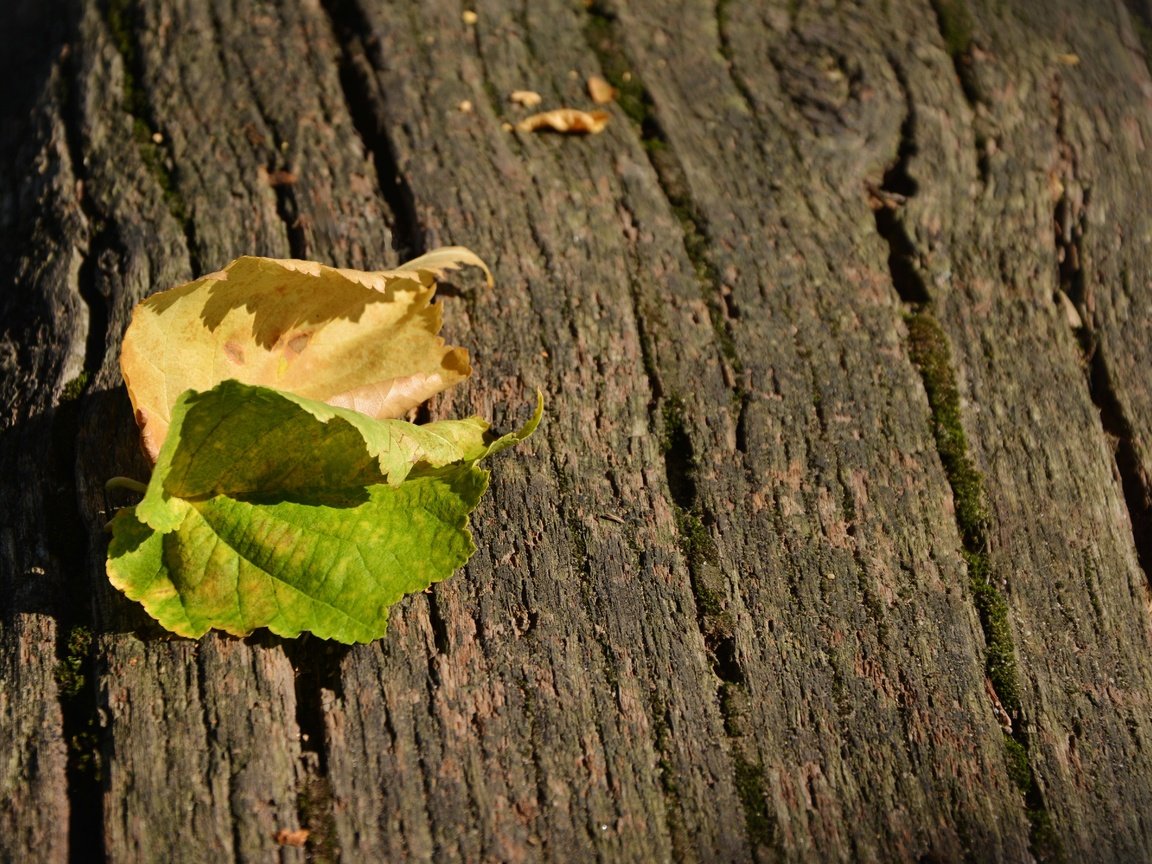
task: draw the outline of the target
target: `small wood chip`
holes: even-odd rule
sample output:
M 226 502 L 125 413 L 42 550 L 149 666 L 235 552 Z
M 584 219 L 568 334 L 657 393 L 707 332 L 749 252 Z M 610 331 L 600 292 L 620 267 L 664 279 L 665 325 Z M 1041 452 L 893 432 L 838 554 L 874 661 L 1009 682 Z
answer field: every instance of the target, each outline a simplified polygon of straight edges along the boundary
M 597 134 L 605 128 L 611 116 L 607 111 L 586 112 L 577 109 L 563 108 L 536 114 L 526 118 L 516 125 L 519 131 L 530 132 L 546 130 L 566 134 Z
M 542 99 L 539 93 L 529 90 L 515 90 L 509 96 L 509 100 L 514 103 L 527 107 L 533 107 L 540 104 Z
M 592 75 L 587 80 L 587 88 L 592 101 L 596 104 L 608 104 L 614 101 L 618 94 L 617 89 L 610 84 L 606 79 L 598 75 Z
M 1077 66 L 1080 62 L 1080 57 L 1074 53 L 1064 53 L 1062 54 L 1058 54 L 1056 58 L 1059 63 L 1068 66 Z

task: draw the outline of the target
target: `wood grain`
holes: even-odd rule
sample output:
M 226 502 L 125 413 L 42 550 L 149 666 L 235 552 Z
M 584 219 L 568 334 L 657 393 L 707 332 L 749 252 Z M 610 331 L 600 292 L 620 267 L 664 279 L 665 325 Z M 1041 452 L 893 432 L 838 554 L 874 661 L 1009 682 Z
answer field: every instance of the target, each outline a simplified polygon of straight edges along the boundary
M 27 86 L 0 89 L 0 237 L 7 280 L 0 298 L 5 517 L 0 537 L 0 740 L 7 741 L 0 842 L 2 860 L 328 860 L 513 861 L 1138 860 L 1152 853 L 1150 601 L 1149 216 L 1146 211 L 1149 71 L 1139 18 L 1124 4 L 891 0 L 878 10 L 823 3 L 411 3 L 398 1 L 76 0 L 51 17 L 23 2 L 0 11 L 11 70 L 24 69 Z M 447 338 L 473 352 L 477 376 L 430 407 L 433 417 L 478 412 L 508 429 L 527 415 L 535 388 L 547 394 L 546 423 L 532 440 L 494 461 L 492 487 L 473 520 L 478 553 L 458 576 L 398 605 L 385 640 L 351 649 L 272 637 L 169 639 L 105 583 L 105 520 L 123 501 L 102 491 L 108 476 L 146 474 L 117 366 L 119 340 L 139 299 L 248 253 L 380 269 L 444 243 L 470 246 L 494 267 L 496 288 L 461 274 L 443 292 Z M 620 91 L 605 132 L 584 137 L 518 132 L 513 90 L 537 90 L 548 107 L 590 108 L 590 75 L 605 75 Z M 309 832 L 303 848 L 282 844 L 298 828 Z

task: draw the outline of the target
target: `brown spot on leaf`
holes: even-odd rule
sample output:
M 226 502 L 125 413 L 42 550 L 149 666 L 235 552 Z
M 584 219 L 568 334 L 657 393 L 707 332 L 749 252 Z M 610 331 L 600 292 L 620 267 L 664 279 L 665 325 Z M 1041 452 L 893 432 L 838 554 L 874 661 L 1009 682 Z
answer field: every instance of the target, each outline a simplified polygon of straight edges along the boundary
M 228 341 L 223 345 L 223 350 L 227 358 L 236 365 L 242 365 L 244 362 L 244 355 L 243 348 L 236 341 Z
M 294 357 L 300 354 L 307 346 L 311 338 L 312 334 L 308 332 L 303 332 L 297 334 L 289 339 L 286 346 L 285 353 L 289 354 Z

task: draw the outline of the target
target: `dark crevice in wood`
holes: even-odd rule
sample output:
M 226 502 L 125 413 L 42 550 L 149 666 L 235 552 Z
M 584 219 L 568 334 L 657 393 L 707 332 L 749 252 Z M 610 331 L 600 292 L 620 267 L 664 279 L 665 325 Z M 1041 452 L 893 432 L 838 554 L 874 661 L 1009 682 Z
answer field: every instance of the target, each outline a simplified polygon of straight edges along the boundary
M 1061 841 L 1052 831 L 1048 809 L 1029 756 L 1030 734 L 1023 716 L 1016 656 L 1007 602 L 996 577 L 989 552 L 989 518 L 984 479 L 970 457 L 961 418 L 960 398 L 947 337 L 929 308 L 921 308 L 908 321 L 910 358 L 920 373 L 928 399 L 937 451 L 953 494 L 955 516 L 962 543 L 969 585 L 985 639 L 985 675 L 992 710 L 1003 730 L 1009 774 L 1021 794 L 1030 826 L 1029 847 L 1039 861 L 1062 860 Z
M 909 355 L 922 380 L 928 400 L 936 448 L 952 492 L 956 520 L 970 587 L 985 640 L 985 670 L 992 709 L 1004 731 L 1006 760 L 1010 776 L 1020 792 L 1030 824 L 1029 848 L 1039 861 L 1062 860 L 1061 842 L 1052 830 L 1047 806 L 1029 756 L 1030 738 L 1023 717 L 1016 653 L 1009 622 L 1007 601 L 996 582 L 989 550 L 989 512 L 983 476 L 970 456 L 962 420 L 960 396 L 948 338 L 934 314 L 930 294 L 915 264 L 919 255 L 901 218 L 886 196 L 896 196 L 900 205 L 919 191 L 908 170 L 908 162 L 915 154 L 915 106 L 901 67 L 891 56 L 889 60 L 907 104 L 895 164 L 885 173 L 884 186 L 875 192 L 880 204 L 875 211 L 877 231 L 889 246 L 889 271 L 895 291 L 913 309 L 907 323 Z
M 339 78 L 350 116 L 364 146 L 373 159 L 381 193 L 393 216 L 393 246 L 402 261 L 414 258 L 427 251 L 424 233 L 417 213 L 414 194 L 399 164 L 394 143 L 386 128 L 385 118 L 378 116 L 377 108 L 385 103 L 376 96 L 374 84 L 374 70 L 383 67 L 378 50 L 373 50 L 369 35 L 373 28 L 363 10 L 355 0 L 322 0 L 321 4 L 329 18 L 340 45 Z
M 427 601 L 430 626 L 432 631 L 434 644 L 436 651 L 439 655 L 449 655 L 450 644 L 447 620 L 440 607 L 435 585 L 427 596 Z M 429 663 L 429 672 L 438 683 L 438 674 L 432 663 L 432 657 L 430 654 Z
M 938 28 L 952 62 L 963 96 L 978 117 L 973 134 L 978 174 L 982 184 L 986 185 L 990 176 L 989 149 L 987 140 L 979 125 L 980 114 L 985 101 L 975 70 L 975 63 L 972 15 L 965 0 L 931 0 Z
M 648 377 L 662 407 L 664 428 L 661 441 L 667 481 L 673 501 L 681 550 L 687 564 L 697 621 L 717 685 L 716 698 L 727 734 L 734 783 L 742 805 L 745 829 L 752 845 L 775 846 L 779 831 L 769 808 L 762 763 L 746 756 L 741 721 L 731 710 L 740 700 L 732 695 L 746 691 L 746 677 L 740 661 L 730 614 L 725 607 L 726 580 L 718 565 L 719 556 L 707 525 L 696 482 L 696 457 L 679 396 L 665 393 L 653 366 Z M 731 291 L 727 290 L 708 252 L 711 241 L 705 218 L 692 199 L 685 174 L 658 119 L 654 102 L 622 47 L 617 14 L 600 0 L 587 6 L 585 38 L 599 62 L 603 75 L 619 91 L 618 104 L 632 121 L 670 210 L 680 223 L 684 250 L 693 268 L 701 296 L 706 305 L 727 381 L 737 413 L 743 415 L 749 404 L 742 361 L 736 351 L 731 322 L 741 314 Z M 673 778 L 663 777 L 661 782 L 667 808 L 672 808 L 676 793 Z
M 1060 151 L 1067 173 L 1062 179 L 1064 191 L 1055 206 L 1053 217 L 1059 290 L 1065 294 L 1081 318 L 1077 335 L 1087 363 L 1087 380 L 1091 398 L 1099 413 L 1102 429 L 1111 446 L 1127 509 L 1137 558 L 1147 583 L 1152 587 L 1152 489 L 1136 448 L 1136 432 L 1123 407 L 1109 370 L 1104 349 L 1091 314 L 1092 299 L 1089 294 L 1084 272 L 1083 243 L 1091 194 L 1079 178 L 1077 154 L 1067 137 L 1066 122 L 1058 77 L 1054 83 L 1053 104 L 1056 111 L 1056 132 Z M 1071 193 L 1074 188 L 1081 192 L 1078 205 Z
M 707 307 L 715 339 L 724 364 L 726 376 L 737 406 L 747 398 L 743 363 L 737 352 L 731 321 L 740 316 L 739 307 L 708 253 L 711 242 L 707 220 L 693 200 L 683 167 L 673 152 L 658 118 L 654 102 L 624 50 L 618 35 L 619 22 L 616 13 L 601 0 L 597 0 L 587 7 L 585 38 L 600 64 L 603 76 L 618 90 L 618 104 L 635 126 L 661 189 L 681 227 L 684 250 L 693 267 L 701 296 Z
M 79 190 L 79 203 L 89 232 L 96 231 L 96 237 L 90 237 L 79 268 L 77 290 L 89 313 L 83 369 L 78 377 L 65 385 L 56 409 L 50 415 L 52 466 L 54 498 L 52 528 L 47 541 L 53 545 L 71 589 L 63 593 L 58 616 L 57 673 L 62 719 L 68 755 L 66 769 L 69 806 L 69 858 L 71 862 L 106 861 L 104 841 L 103 758 L 97 691 L 95 621 L 89 580 L 90 564 L 77 479 L 77 447 L 88 380 L 102 367 L 105 359 L 109 315 L 107 294 L 100 289 L 99 267 L 113 243 L 113 232 L 84 191 L 86 179 L 81 112 L 77 97 L 79 72 L 75 56 L 70 53 L 64 57 L 59 98 L 69 161 Z
M 1139 563 L 1150 586 L 1152 586 L 1152 491 L 1135 445 L 1135 432 L 1122 407 L 1110 375 L 1104 351 L 1098 344 L 1091 358 L 1089 373 L 1092 399 L 1099 411 L 1103 428 L 1106 434 L 1114 443 L 1114 455 L 1124 497 L 1129 514 L 1134 543 Z
M 1152 494 L 1134 443 L 1134 432 L 1123 410 L 1109 373 L 1103 350 L 1098 345 L 1090 358 L 1088 374 L 1091 396 L 1099 412 L 1103 430 L 1111 443 L 1117 471 L 1129 517 L 1137 559 L 1148 583 L 1152 588 Z
M 906 106 L 905 115 L 900 128 L 900 135 L 895 162 L 886 170 L 880 188 L 872 191 L 872 204 L 877 231 L 887 244 L 889 252 L 887 262 L 894 288 L 903 302 L 915 306 L 926 304 L 930 299 L 926 284 L 919 273 L 917 250 L 898 211 L 908 199 L 918 194 L 918 185 L 909 172 L 909 162 L 918 152 L 915 137 L 916 113 L 904 74 L 899 64 L 890 59 L 890 63 L 901 90 Z
M 260 95 L 261 91 L 243 54 L 239 53 L 237 57 L 239 67 L 242 71 L 245 85 L 244 90 L 252 96 L 252 104 L 260 117 L 260 121 L 271 136 L 271 146 L 265 148 L 268 154 L 265 163 L 269 183 L 275 195 L 277 215 L 284 225 L 290 253 L 295 259 L 307 259 L 309 255 L 305 217 L 301 214 L 294 188 L 296 180 L 291 158 L 289 143 L 268 111 Z M 217 54 L 222 68 L 227 68 L 228 59 L 224 52 L 227 38 L 227 24 L 221 20 L 216 4 L 208 3 L 209 15 L 214 30 L 213 39 L 217 48 Z
M 91 600 L 90 565 L 85 541 L 87 531 L 78 503 L 76 441 L 79 433 L 82 401 L 78 398 L 64 401 L 55 410 L 51 419 L 52 457 L 50 486 L 53 490 L 51 529 L 46 542 L 51 543 L 67 582 L 58 611 L 57 676 L 64 733 L 67 744 L 67 780 L 69 804 L 69 857 L 72 862 L 104 861 L 106 857 L 103 842 L 103 744 L 99 714 L 96 667 L 97 656 L 94 634 L 95 618 Z
M 88 236 L 78 274 L 77 290 L 87 310 L 88 319 L 82 379 L 78 390 L 83 391 L 89 378 L 102 367 L 107 349 L 109 318 L 109 298 L 107 293 L 101 290 L 97 271 L 107 251 L 119 251 L 119 244 L 114 243 L 115 231 L 85 191 L 88 183 L 82 131 L 84 119 L 77 98 L 80 74 L 75 56 L 69 53 L 64 58 L 59 98 L 64 122 L 65 142 L 73 174 L 76 179 L 80 209 L 85 219 Z
M 1152 72 L 1152 0 L 1124 0 L 1124 5 L 1129 14 L 1131 23 L 1140 43 L 1144 61 L 1151 74 Z
M 284 640 L 281 644 L 295 674 L 296 721 L 300 736 L 301 756 L 301 777 L 298 783 L 298 817 L 301 827 L 309 831 L 307 843 L 308 860 L 318 862 L 334 862 L 340 859 L 336 849 L 336 829 L 328 760 L 324 702 L 328 693 L 333 698 L 342 698 L 343 690 L 341 671 L 342 663 L 352 647 L 305 635 L 295 640 Z
M 182 228 L 193 276 L 199 276 L 202 272 L 201 258 L 194 222 L 178 189 L 174 159 L 167 142 L 169 138 L 161 132 L 143 82 L 144 72 L 137 32 L 143 25 L 140 21 L 139 0 L 104 0 L 103 14 L 114 44 L 122 60 L 124 86 L 123 90 L 124 108 L 133 119 L 133 137 L 142 160 L 154 177 L 170 214 Z
M 972 73 L 973 19 L 966 0 L 932 0 L 931 4 L 936 18 L 938 29 L 952 62 L 964 95 L 970 105 L 975 106 L 983 101 L 977 81 Z
M 716 21 L 718 41 L 718 49 L 725 62 L 725 66 L 728 72 L 728 76 L 736 90 L 742 98 L 749 113 L 755 116 L 755 107 L 756 103 L 753 92 L 743 77 L 737 71 L 737 66 L 728 33 L 728 17 L 727 10 L 731 0 L 717 0 L 714 7 L 714 16 Z

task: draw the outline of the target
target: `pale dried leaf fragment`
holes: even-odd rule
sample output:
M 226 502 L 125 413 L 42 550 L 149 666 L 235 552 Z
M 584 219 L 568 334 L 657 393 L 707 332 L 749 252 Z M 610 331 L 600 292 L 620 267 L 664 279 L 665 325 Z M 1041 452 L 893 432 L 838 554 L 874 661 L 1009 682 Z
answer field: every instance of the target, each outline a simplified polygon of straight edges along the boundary
M 534 107 L 538 105 L 542 102 L 542 98 L 540 94 L 534 91 L 528 90 L 515 90 L 509 96 L 509 101 L 524 107 Z
M 587 80 L 587 88 L 592 101 L 596 104 L 600 105 L 612 103 L 616 98 L 619 91 L 600 75 L 592 75 Z
M 550 131 L 566 134 L 598 134 L 606 127 L 611 115 L 606 111 L 594 111 L 588 112 L 576 109 L 562 108 L 531 115 L 518 123 L 516 128 L 521 132 Z
M 148 298 L 137 306 L 123 342 L 121 366 L 147 455 L 154 461 L 167 435 L 173 405 L 184 390 L 208 390 L 226 379 L 269 387 L 381 418 L 399 417 L 437 393 L 463 381 L 471 372 L 467 350 L 446 345 L 441 336 L 441 306 L 431 303 L 437 278 L 466 264 L 481 267 L 492 283 L 491 273 L 475 254 L 459 246 L 432 251 L 391 271 L 369 272 L 327 267 L 316 262 L 242 256 L 220 271 Z

